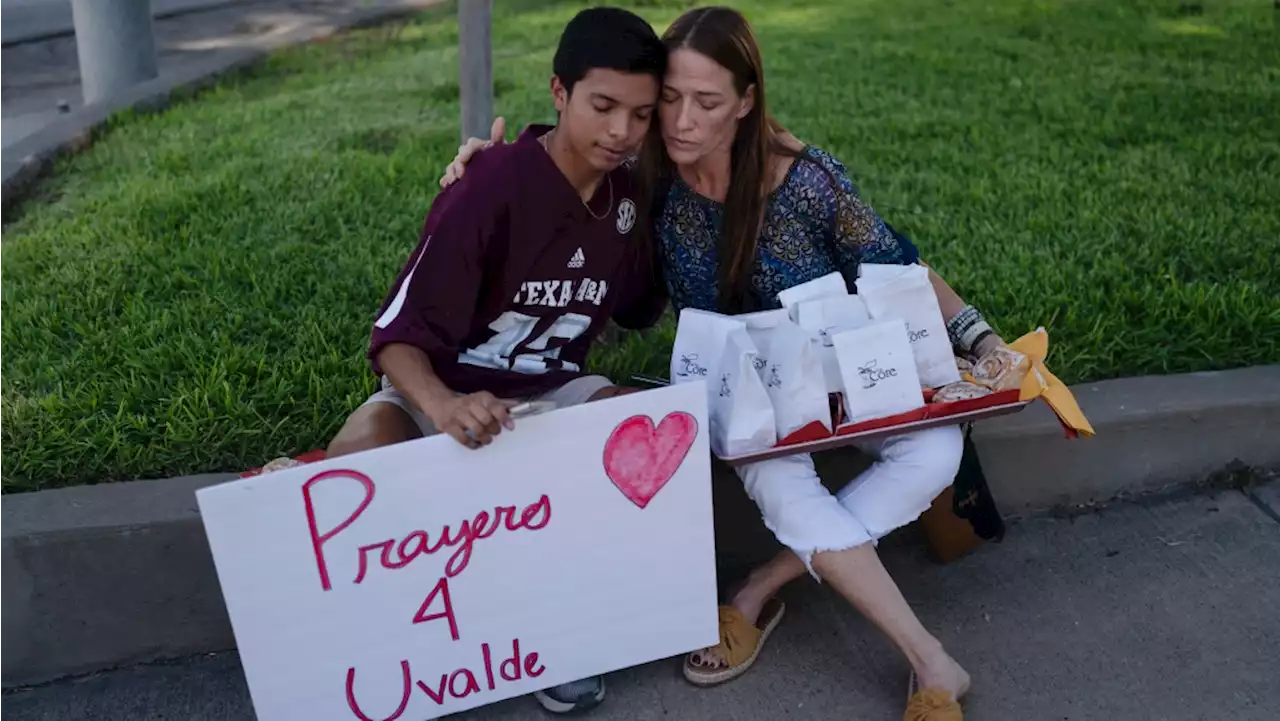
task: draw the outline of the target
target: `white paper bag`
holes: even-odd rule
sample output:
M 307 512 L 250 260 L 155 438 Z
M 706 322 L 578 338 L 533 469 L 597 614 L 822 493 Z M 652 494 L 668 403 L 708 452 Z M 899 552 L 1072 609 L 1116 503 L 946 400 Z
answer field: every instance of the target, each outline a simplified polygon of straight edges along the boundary
M 791 319 L 786 308 L 767 311 L 731 316 L 734 320 L 742 321 L 756 345 L 757 351 L 763 355 L 767 355 L 767 339 L 771 331 L 781 323 L 790 323 Z
M 807 282 L 792 287 L 782 291 L 777 296 L 780 303 L 789 312 L 791 319 L 796 321 L 795 306 L 804 301 L 831 296 L 849 295 L 849 289 L 846 281 L 842 274 L 837 271 Z
M 847 422 L 858 422 L 898 414 L 921 407 L 925 404 L 905 323 L 900 320 L 892 320 L 834 334 L 833 340 L 843 381 Z
M 709 409 L 709 417 L 711 429 L 710 442 L 713 450 L 721 457 L 729 457 L 772 447 L 777 441 L 775 415 L 770 399 L 755 365 L 757 354 L 755 346 L 745 328 L 737 328 L 727 334 L 716 381 L 712 388 Z
M 770 329 L 789 319 L 787 309 L 775 309 L 766 311 L 730 316 L 735 320 L 743 322 L 749 331 L 753 329 Z
M 864 301 L 859 296 L 846 294 L 838 296 L 830 296 L 798 303 L 795 307 L 797 324 L 806 330 L 830 336 L 830 328 L 851 329 L 870 324 L 871 318 Z
M 834 333 L 866 326 L 872 322 L 863 300 L 857 295 L 847 295 L 831 296 L 800 302 L 794 306 L 798 325 L 811 334 L 814 346 L 823 368 L 827 391 L 831 393 L 839 393 L 843 386 L 831 337 Z
M 784 321 L 769 329 L 757 332 L 765 336 L 767 344 L 767 361 L 759 372 L 773 407 L 778 438 L 782 439 L 817 420 L 831 431 L 831 414 L 824 371 L 818 353 L 819 345 L 814 343 L 811 334 L 785 318 Z
M 670 380 L 672 384 L 704 380 L 708 382 L 708 400 L 714 393 L 715 380 L 719 377 L 719 364 L 722 358 L 728 332 L 746 327 L 743 322 L 722 314 L 686 308 L 679 315 L 676 337 L 674 342 L 670 370 Z
M 756 370 L 762 372 L 768 361 L 771 331 L 782 322 L 791 322 L 787 312 L 784 308 L 767 311 L 731 316 L 736 320 L 742 321 L 746 326 L 748 334 L 755 345 L 757 354 L 755 361 Z
M 876 286 L 892 280 L 906 273 L 912 272 L 911 268 L 923 267 L 916 264 L 859 264 L 859 276 L 856 284 L 858 293 L 862 293 L 864 289 Z
M 929 280 L 927 267 L 912 265 L 890 279 L 859 288 L 859 293 L 865 302 L 872 319 L 876 321 L 900 320 L 905 321 L 920 381 L 927 387 L 940 387 L 960 380 L 951 344 L 935 292 Z
M 747 331 L 746 319 L 758 326 L 770 322 L 766 313 L 735 317 L 694 309 L 685 309 L 680 312 L 670 368 L 671 383 L 706 381 L 712 449 L 723 458 L 774 446 L 777 440 L 773 408 L 756 366 L 760 356 Z

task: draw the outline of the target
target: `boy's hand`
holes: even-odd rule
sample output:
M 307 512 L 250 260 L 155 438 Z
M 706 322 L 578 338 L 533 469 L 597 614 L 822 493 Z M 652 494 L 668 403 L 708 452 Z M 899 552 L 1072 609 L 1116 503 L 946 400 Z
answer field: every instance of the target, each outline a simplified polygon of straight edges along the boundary
M 427 414 L 438 430 L 449 435 L 462 444 L 473 449 L 489 444 L 502 429 L 512 430 L 515 426 L 508 411 L 514 402 L 500 400 L 491 393 L 483 391 L 464 396 L 447 399 L 439 404 Z
M 439 181 L 441 187 L 446 188 L 464 176 L 466 164 L 470 162 L 476 153 L 493 145 L 505 144 L 505 118 L 499 117 L 494 120 L 491 129 L 491 138 L 487 141 L 473 137 L 460 147 L 457 155 L 447 168 L 445 173 Z

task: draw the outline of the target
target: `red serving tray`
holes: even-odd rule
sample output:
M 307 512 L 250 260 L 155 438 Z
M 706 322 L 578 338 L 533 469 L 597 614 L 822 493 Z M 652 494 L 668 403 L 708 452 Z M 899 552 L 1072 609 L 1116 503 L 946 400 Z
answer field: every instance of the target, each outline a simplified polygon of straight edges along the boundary
M 790 435 L 773 447 L 740 455 L 720 458 L 728 464 L 734 466 L 802 453 L 812 453 L 848 446 L 856 443 L 934 427 L 959 424 L 1019 412 L 1033 401 L 1020 401 L 1020 390 L 1014 389 L 995 393 L 978 398 L 937 404 L 929 403 L 918 409 L 891 416 L 837 426 L 834 433 L 817 421 Z
M 793 433 L 771 448 L 721 459 L 730 465 L 734 466 L 801 453 L 813 453 L 848 446 L 858 442 L 939 426 L 959 424 L 1019 412 L 1033 401 L 1020 401 L 1018 388 L 995 393 L 979 398 L 940 404 L 927 403 L 923 407 L 904 413 L 857 423 L 838 425 L 834 433 L 816 421 Z M 323 460 L 327 457 L 324 449 L 314 449 L 293 458 L 305 464 Z M 261 467 L 240 473 L 241 479 L 261 475 Z M 926 400 L 932 397 L 933 390 L 925 390 Z

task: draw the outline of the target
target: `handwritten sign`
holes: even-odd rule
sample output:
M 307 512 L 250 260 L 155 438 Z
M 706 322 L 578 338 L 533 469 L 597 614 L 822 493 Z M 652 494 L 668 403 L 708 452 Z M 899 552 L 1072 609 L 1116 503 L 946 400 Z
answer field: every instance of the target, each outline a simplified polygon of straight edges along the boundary
M 432 718 L 590 676 L 676 655 L 718 642 L 716 588 L 705 390 L 700 382 L 658 389 L 523 419 L 486 449 L 467 450 L 448 437 L 428 438 L 203 489 L 197 496 L 257 715 L 261 721 L 284 719 L 386 721 Z

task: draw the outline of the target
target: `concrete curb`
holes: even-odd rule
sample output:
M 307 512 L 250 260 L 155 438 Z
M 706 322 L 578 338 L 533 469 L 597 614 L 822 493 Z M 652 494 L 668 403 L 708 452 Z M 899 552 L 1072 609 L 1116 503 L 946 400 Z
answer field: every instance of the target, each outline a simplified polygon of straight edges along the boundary
M 2 683 L 7 688 L 141 661 L 180 657 L 233 648 L 233 639 L 194 496 L 195 489 L 236 477 L 231 473 L 91 486 L 3 496 Z M 1094 439 L 1067 441 L 1050 411 L 1035 406 L 1020 414 L 979 424 L 976 432 L 981 458 L 1001 510 L 1011 515 L 1024 515 L 1064 505 L 1089 504 L 1195 482 L 1237 462 L 1259 468 L 1280 468 L 1280 445 L 1273 440 L 1280 423 L 1280 365 L 1219 372 L 1113 380 L 1072 388 L 1099 435 Z M 721 567 L 740 568 L 769 556 L 777 546 L 731 470 L 717 463 L 714 475 L 717 549 Z M 866 460 L 857 456 L 831 454 L 818 460 L 820 471 L 833 487 L 850 478 Z
M 1262 469 L 1280 468 L 1280 445 L 1275 438 L 1280 425 L 1280 364 L 1223 371 L 1120 379 L 1073 386 L 1071 390 L 1099 435 L 1092 439 L 1066 440 L 1055 416 L 1045 404 L 1038 403 L 1019 414 L 976 425 L 974 435 L 992 491 L 1004 512 L 1017 515 L 1058 507 L 1084 506 L 1201 481 L 1233 464 Z
M 6 688 L 138 662 L 233 648 L 234 641 L 194 495 L 197 489 L 236 477 L 232 474 L 209 475 L 62 489 L 4 496 L 0 557 L 2 561 L 2 682 Z
M 54 121 L 50 125 L 3 150 L 0 208 L 5 212 L 26 197 L 37 181 L 62 154 L 83 150 L 92 143 L 95 133 L 114 114 L 127 110 L 156 113 L 173 103 L 175 93 L 196 91 L 210 86 L 223 76 L 251 67 L 281 48 L 322 39 L 344 31 L 371 26 L 412 15 L 441 4 L 442 0 L 400 0 L 396 5 L 360 10 L 333 20 L 300 26 L 263 41 L 256 47 L 225 50 L 211 55 L 208 59 L 168 72 L 162 68 L 160 77 L 137 86 L 107 101 L 86 105 Z

